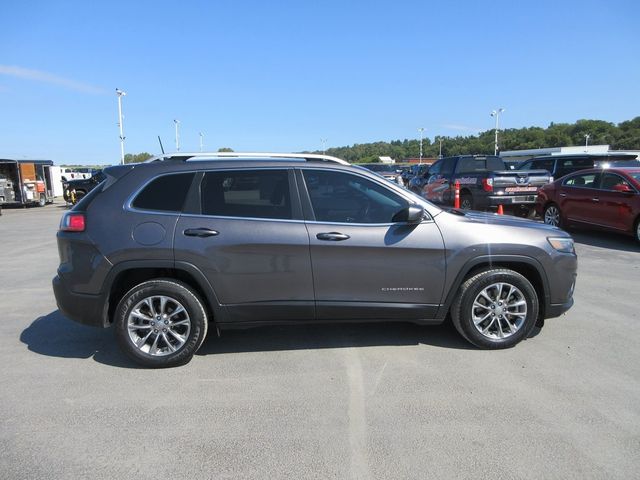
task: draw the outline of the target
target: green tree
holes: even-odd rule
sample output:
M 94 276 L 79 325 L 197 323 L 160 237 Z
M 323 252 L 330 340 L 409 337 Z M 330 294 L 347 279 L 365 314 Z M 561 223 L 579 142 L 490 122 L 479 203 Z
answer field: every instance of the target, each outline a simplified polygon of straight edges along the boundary
M 235 151 L 231 148 L 228 147 L 218 148 L 218 152 L 233 152 Z
M 146 152 L 141 152 L 143 153 L 133 154 L 125 154 L 124 158 L 124 162 L 125 164 L 134 163 L 138 163 L 143 162 L 153 157 L 154 156 Z

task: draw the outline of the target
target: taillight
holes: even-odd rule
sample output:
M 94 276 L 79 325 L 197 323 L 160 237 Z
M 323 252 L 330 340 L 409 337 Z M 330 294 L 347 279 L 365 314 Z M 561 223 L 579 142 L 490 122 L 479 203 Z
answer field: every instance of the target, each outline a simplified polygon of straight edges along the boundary
M 85 229 L 85 217 L 84 213 L 68 212 L 62 217 L 60 228 L 61 231 L 78 232 L 83 232 Z
M 483 178 L 482 181 L 483 189 L 488 192 L 492 192 L 493 190 L 493 179 L 491 178 Z

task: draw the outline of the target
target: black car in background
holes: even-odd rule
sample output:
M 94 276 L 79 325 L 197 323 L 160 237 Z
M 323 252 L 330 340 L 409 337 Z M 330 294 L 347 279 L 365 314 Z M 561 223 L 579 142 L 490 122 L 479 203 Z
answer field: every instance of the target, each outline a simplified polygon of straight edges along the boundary
M 422 191 L 422 189 L 428 179 L 428 174 L 431 164 L 424 163 L 412 166 L 410 172 L 405 180 L 405 186 L 410 190 L 419 195 Z
M 80 178 L 73 180 L 63 181 L 63 196 L 65 201 L 74 204 L 92 190 L 106 178 L 101 169 L 93 172 L 92 176 L 88 178 Z

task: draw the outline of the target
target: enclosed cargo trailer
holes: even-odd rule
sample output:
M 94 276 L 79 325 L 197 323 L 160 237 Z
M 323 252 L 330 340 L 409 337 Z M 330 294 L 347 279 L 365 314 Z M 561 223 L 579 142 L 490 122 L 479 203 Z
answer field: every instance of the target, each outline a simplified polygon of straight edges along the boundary
M 27 205 L 31 204 L 43 206 L 54 201 L 54 184 L 52 172 L 53 160 L 24 160 L 0 159 L 0 204 L 8 205 L 12 204 Z

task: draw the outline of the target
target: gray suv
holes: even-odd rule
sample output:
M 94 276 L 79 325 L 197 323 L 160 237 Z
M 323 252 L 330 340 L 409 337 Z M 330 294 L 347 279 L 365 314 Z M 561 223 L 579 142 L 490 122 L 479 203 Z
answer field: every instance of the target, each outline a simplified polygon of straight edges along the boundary
M 216 153 L 170 155 L 141 164 L 105 168 L 106 179 L 63 216 L 57 237 L 61 264 L 52 284 L 60 311 L 75 321 L 100 327 L 114 326 L 119 346 L 137 362 L 154 368 L 186 364 L 204 341 L 209 326 L 219 330 L 268 324 L 353 321 L 404 321 L 434 325 L 450 319 L 462 336 L 479 348 L 509 348 L 528 336 L 537 322 L 562 314 L 572 306 L 577 264 L 572 237 L 555 227 L 510 217 L 442 209 L 366 170 L 349 166 L 345 161 L 321 155 Z

